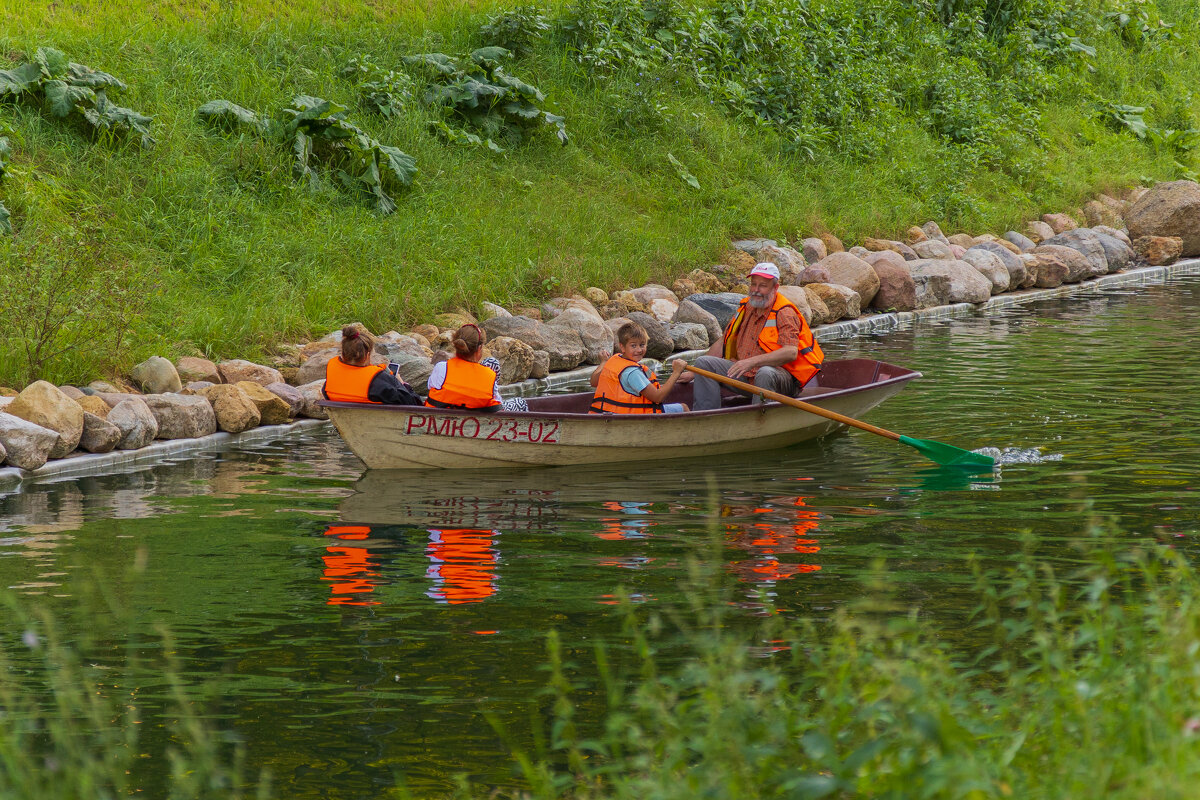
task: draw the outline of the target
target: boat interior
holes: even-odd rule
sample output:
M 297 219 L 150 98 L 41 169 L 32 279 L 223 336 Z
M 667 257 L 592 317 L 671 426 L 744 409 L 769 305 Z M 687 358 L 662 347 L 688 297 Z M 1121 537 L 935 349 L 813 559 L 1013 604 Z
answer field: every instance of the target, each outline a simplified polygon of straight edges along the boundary
M 869 359 L 849 359 L 828 362 L 816 378 L 808 383 L 797 397 L 807 400 L 848 390 L 858 389 L 871 384 L 913 375 L 912 370 Z M 548 395 L 527 399 L 530 412 L 560 414 L 587 413 L 594 393 L 590 391 Z M 748 406 L 751 402 L 751 398 L 722 386 L 722 411 Z M 675 385 L 666 402 L 671 403 L 685 403 L 691 406 L 693 401 L 693 384 L 689 382 Z

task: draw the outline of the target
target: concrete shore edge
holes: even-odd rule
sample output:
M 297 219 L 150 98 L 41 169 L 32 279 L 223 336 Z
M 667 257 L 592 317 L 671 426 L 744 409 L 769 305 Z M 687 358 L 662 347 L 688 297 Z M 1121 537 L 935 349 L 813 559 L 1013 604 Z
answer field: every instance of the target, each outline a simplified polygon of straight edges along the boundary
M 903 329 L 923 321 L 954 318 L 983 314 L 1022 304 L 1125 287 L 1161 283 L 1172 277 L 1200 274 L 1200 259 L 1185 259 L 1171 265 L 1138 268 L 1052 289 L 1022 291 L 997 295 L 978 305 L 962 303 L 909 312 L 882 313 L 820 326 L 813 331 L 819 341 L 842 339 L 866 333 L 877 333 Z M 100 454 L 87 454 L 53 461 L 36 470 L 28 471 L 13 467 L 0 468 L 0 490 L 6 493 L 19 490 L 23 484 L 119 472 L 149 466 L 167 457 L 224 449 L 246 443 L 275 441 L 328 426 L 328 420 L 303 419 L 288 424 L 258 427 L 239 434 L 220 432 L 199 438 L 157 441 L 144 448 Z M 593 366 L 500 387 L 504 397 L 531 397 L 585 383 Z M 693 360 L 706 351 L 696 350 L 673 354 L 672 358 Z

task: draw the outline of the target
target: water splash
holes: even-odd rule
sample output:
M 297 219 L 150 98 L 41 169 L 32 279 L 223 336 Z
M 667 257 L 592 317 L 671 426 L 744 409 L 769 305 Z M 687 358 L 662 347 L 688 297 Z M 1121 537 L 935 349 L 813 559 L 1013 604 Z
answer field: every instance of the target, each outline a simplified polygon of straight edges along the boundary
M 1055 453 L 1043 454 L 1039 448 L 1030 448 L 1008 447 L 1002 449 L 994 447 L 984 447 L 975 450 L 974 452 L 992 457 L 998 465 L 1025 464 L 1038 464 L 1062 460 L 1063 455 Z

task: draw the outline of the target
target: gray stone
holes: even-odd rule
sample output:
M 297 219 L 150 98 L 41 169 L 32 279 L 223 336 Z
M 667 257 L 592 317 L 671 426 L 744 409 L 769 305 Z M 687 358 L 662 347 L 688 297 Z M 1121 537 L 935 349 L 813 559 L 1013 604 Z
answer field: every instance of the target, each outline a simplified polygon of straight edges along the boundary
M 53 384 L 43 380 L 39 380 L 32 383 L 20 392 L 5 409 L 7 413 L 53 431 L 60 436 L 47 456 L 53 459 L 65 457 L 76 448 L 83 431 L 83 409 L 77 402 L 66 395 Z
M 832 282 L 832 277 L 827 269 L 823 267 L 815 265 L 810 265 L 801 272 L 796 281 L 797 285 L 803 286 L 813 283 L 828 283 Z
M 608 327 L 599 317 L 590 315 L 577 309 L 566 309 L 545 326 L 549 328 L 567 328 L 577 334 L 584 348 L 584 360 L 590 364 L 601 364 L 612 351 L 613 341 Z M 676 309 L 679 304 L 673 303 Z
M 1055 235 L 1055 231 L 1050 225 L 1043 221 L 1039 220 L 1032 220 L 1027 223 L 1024 233 L 1032 242 L 1039 243 Z
M 722 336 L 723 330 L 714 315 L 702 308 L 691 300 L 685 299 L 681 303 L 672 320 L 675 323 L 694 323 L 704 325 L 710 342 L 718 339 Z
M 533 365 L 534 351 L 530 346 L 516 339 L 509 337 L 499 337 L 487 343 L 490 352 L 501 364 L 498 381 L 502 384 L 507 384 L 522 381 L 528 378 Z
M 778 267 L 780 274 L 780 283 L 794 284 L 800 273 L 807 265 L 803 255 L 789 247 L 767 246 L 759 251 L 756 257 L 761 262 L 771 263 Z
M 926 259 L 955 260 L 948 242 L 943 241 L 933 237 L 931 237 L 925 241 L 916 243 L 912 248 L 919 257 L 919 259 Z
M 661 360 L 673 353 L 675 348 L 674 340 L 666 326 L 653 317 L 642 312 L 631 312 L 628 316 L 629 320 L 640 324 L 647 332 L 649 339 L 646 353 L 646 357 Z
M 732 247 L 753 256 L 757 256 L 758 252 L 764 247 L 769 246 L 777 246 L 776 240 L 770 239 L 749 239 L 745 240 L 738 240 L 731 243 Z
M 835 317 L 819 294 L 814 290 L 810 288 L 813 284 L 807 284 L 802 287 L 806 297 L 811 316 L 808 319 L 810 327 L 814 327 L 835 321 Z
M 1124 270 L 1136 256 L 1132 248 L 1123 241 L 1108 234 L 1092 229 L 1103 249 L 1110 273 Z
M 0 412 L 0 445 L 5 451 L 5 459 L 9 465 L 27 470 L 37 469 L 44 465 L 60 441 L 59 433 L 5 412 Z
M 1125 230 L 1102 225 L 1097 225 L 1092 228 L 1095 232 L 1112 236 L 1130 247 L 1133 246 L 1132 241 Z
M 1081 253 L 1087 260 L 1091 267 L 1091 276 L 1097 276 L 1107 274 L 1110 270 L 1102 243 L 1094 232 L 1086 228 L 1075 228 L 1056 235 L 1042 242 L 1039 246 L 1050 246 L 1057 245 L 1069 247 Z
M 324 420 L 329 419 L 328 412 L 318 404 L 325 399 L 323 392 L 324 378 L 297 387 L 303 398 L 301 413 L 305 417 Z M 414 385 L 414 389 L 419 388 Z
M 1200 184 L 1193 181 L 1183 180 L 1156 184 L 1128 207 L 1125 214 L 1125 220 L 1131 241 L 1145 236 L 1176 237 L 1182 239 L 1182 256 L 1200 255 Z
M 986 301 L 991 295 L 992 283 L 973 266 L 963 261 L 938 259 L 925 259 L 908 263 L 915 283 L 921 278 L 936 277 L 945 277 L 949 282 L 946 301 L 950 303 L 978 303 Z M 922 287 L 917 286 L 919 303 Z
M 206 397 L 192 395 L 170 394 L 151 394 L 142 398 L 158 424 L 157 439 L 170 439 L 195 438 L 215 433 L 217 429 L 216 418 L 212 406 Z
M 686 298 L 714 316 L 723 331 L 736 313 L 738 306 L 745 295 L 729 292 L 712 294 L 695 294 Z
M 543 350 L 534 350 L 529 375 L 529 377 L 535 379 L 545 379 L 550 373 L 550 361 L 549 354 Z
M 491 340 L 502 336 L 516 339 L 525 343 L 535 350 L 545 349 L 545 342 L 542 330 L 545 324 L 528 316 L 518 315 L 507 317 L 498 317 L 485 320 L 481 325 Z
M 91 453 L 106 453 L 112 451 L 121 441 L 123 437 L 121 429 L 105 419 L 93 414 L 85 412 L 84 419 L 83 432 L 78 446 L 81 450 Z
M 130 397 L 116 403 L 110 411 L 107 420 L 121 429 L 122 437 L 117 449 L 126 450 L 139 449 L 148 445 L 157 437 L 159 423 L 142 397 Z
M 1009 270 L 1005 267 L 999 256 L 985 250 L 971 248 L 965 252 L 961 260 L 975 268 L 992 283 L 992 294 L 1002 293 L 1009 290 L 1011 278 Z
M 153 356 L 135 366 L 131 372 L 131 377 L 135 384 L 145 392 L 152 393 L 177 392 L 182 388 L 181 379 L 174 365 L 168 359 L 158 356 Z
M 1010 290 L 1025 285 L 1028 278 L 1026 267 L 1022 259 L 1007 248 L 995 242 L 982 242 L 968 249 L 968 251 L 982 251 L 995 255 L 1009 272 L 1009 284 Z
M 1009 231 L 1004 233 L 1002 238 L 1007 241 L 1015 245 L 1023 252 L 1030 252 L 1036 247 L 1036 243 L 1026 236 L 1016 231 Z
M 389 361 L 393 360 L 393 356 L 404 355 L 427 358 L 431 356 L 430 348 L 420 343 L 415 337 L 401 334 L 397 334 L 387 339 L 381 338 L 375 342 L 374 353 Z
M 921 230 L 927 237 L 927 241 L 937 241 L 949 245 L 948 238 L 945 236 L 937 223 L 933 221 L 930 221 L 921 226 Z M 914 247 L 914 250 L 919 253 L 920 251 Z
M 508 310 L 496 304 L 485 301 L 481 303 L 481 313 L 478 318 L 484 320 L 496 317 L 511 317 L 512 315 Z
M 202 394 L 204 389 L 217 384 L 209 381 L 191 381 L 183 387 L 180 393 L 187 395 L 193 395 Z
M 265 388 L 287 403 L 290 409 L 290 413 L 293 417 L 299 414 L 303 404 L 303 397 L 298 389 L 286 383 L 278 382 L 266 386 Z
M 849 287 L 859 296 L 861 305 L 869 305 L 879 288 L 879 278 L 871 265 L 861 258 L 849 253 L 832 253 L 814 266 L 824 268 L 829 274 L 831 279 L 828 283 Z
M 554 326 L 547 324 L 542 326 L 541 333 L 541 348 L 549 354 L 551 371 L 571 370 L 580 365 L 588 355 L 581 337 L 574 329 L 568 326 Z
M 1033 254 L 1043 254 L 1047 253 L 1053 255 L 1068 268 L 1068 273 L 1065 279 L 1065 283 L 1075 283 L 1096 275 L 1093 266 L 1084 255 L 1076 249 L 1062 245 L 1046 244 L 1039 244 Z
M 703 325 L 696 323 L 669 323 L 666 327 L 674 342 L 674 351 L 681 351 L 707 349 L 710 343 L 707 330 Z
M 222 382 L 216 363 L 208 359 L 188 356 L 179 358 L 175 365 L 176 372 L 181 382 L 205 381 L 214 384 Z
M 812 264 L 826 257 L 828 253 L 825 243 L 819 238 L 814 237 L 804 238 L 801 244 L 802 252 L 803 257 L 808 264 Z
M 390 361 L 398 364 L 398 376 L 401 380 L 410 385 L 415 392 L 422 394 L 427 392 L 428 379 L 433 369 L 433 362 L 428 357 L 399 354 Z

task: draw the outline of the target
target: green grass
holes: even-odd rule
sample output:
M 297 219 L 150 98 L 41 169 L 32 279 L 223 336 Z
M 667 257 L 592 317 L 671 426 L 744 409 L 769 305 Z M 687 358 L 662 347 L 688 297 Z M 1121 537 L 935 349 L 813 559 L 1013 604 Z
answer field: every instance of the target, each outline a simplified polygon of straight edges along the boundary
M 591 81 L 555 37 L 547 37 L 512 69 L 547 93 L 549 108 L 565 116 L 572 143 L 563 149 L 545 134 L 501 157 L 444 145 L 426 131 L 419 113 L 387 121 L 357 109 L 352 86 L 336 74 L 350 57 L 367 54 L 389 67 L 406 54 L 436 49 L 458 54 L 481 44 L 476 30 L 496 3 L 303 2 L 118 4 L 89 2 L 7 4 L 0 12 L 0 58 L 15 63 L 39 46 L 56 46 L 75 60 L 112 73 L 130 84 L 116 101 L 152 116 L 158 145 L 149 152 L 118 142 L 103 142 L 26 104 L 0 104 L 0 117 L 14 125 L 13 170 L 0 192 L 13 215 L 17 236 L 0 240 L 0 279 L 20 281 L 41 262 L 29 254 L 55 247 L 65 259 L 87 252 L 84 268 L 100 286 L 132 273 L 149 304 L 122 322 L 132 328 L 123 348 L 80 345 L 43 366 L 43 377 L 77 382 L 122 369 L 151 354 L 258 358 L 278 343 L 318 336 L 355 319 L 375 330 L 401 329 L 458 306 L 474 308 L 484 299 L 507 305 L 591 285 L 614 289 L 651 280 L 664 282 L 717 260 L 731 236 L 766 235 L 791 239 L 829 229 L 850 243 L 869 235 L 895 236 L 911 224 L 938 219 L 947 230 L 1001 231 L 1045 211 L 1075 208 L 1095 192 L 1174 176 L 1173 159 L 1093 120 L 1090 94 L 1151 106 L 1148 119 L 1195 115 L 1198 103 L 1185 89 L 1200 80 L 1200 66 L 1186 54 L 1198 44 L 1196 0 L 1163 0 L 1162 15 L 1180 23 L 1178 40 L 1152 52 L 1124 48 L 1111 34 L 1099 40 L 1094 73 L 1065 67 L 1040 105 L 1043 147 L 1028 145 L 1019 169 L 991 169 L 930 133 L 919 114 L 899 113 L 879 152 L 866 159 L 825 147 L 813 161 L 786 153 L 775 131 L 731 116 L 688 81 L 666 81 L 653 95 L 668 111 L 660 127 L 626 131 L 615 114 L 613 95 L 628 96 L 638 78 L 634 70 Z M 352 119 L 377 138 L 415 156 L 421 173 L 393 216 L 380 217 L 364 203 L 335 189 L 296 184 L 287 153 L 252 138 L 212 134 L 197 123 L 194 110 L 208 99 L 225 98 L 256 110 L 273 111 L 301 92 L 349 105 Z M 27 378 L 10 319 L 0 340 L 0 386 Z M 700 191 L 687 187 L 667 161 L 670 152 L 700 179 Z

